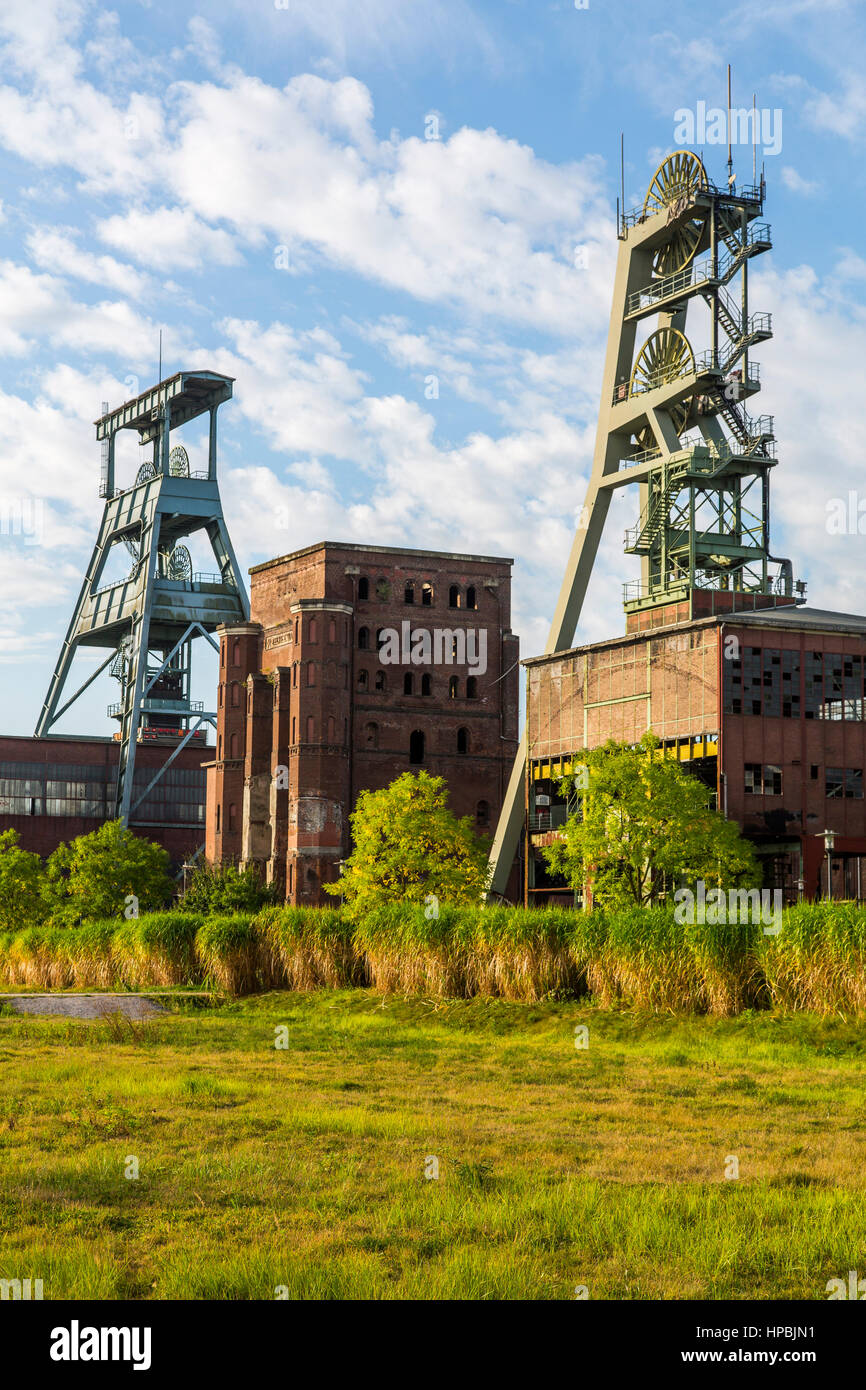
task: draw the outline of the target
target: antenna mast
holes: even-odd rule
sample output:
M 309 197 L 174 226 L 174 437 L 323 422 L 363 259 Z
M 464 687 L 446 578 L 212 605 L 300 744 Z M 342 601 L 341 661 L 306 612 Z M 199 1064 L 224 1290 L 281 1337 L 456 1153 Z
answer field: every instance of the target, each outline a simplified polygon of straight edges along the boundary
M 734 180 L 732 154 L 731 133 L 731 110 L 732 106 L 731 85 L 731 65 L 727 64 L 727 124 L 728 146 L 728 158 L 727 162 L 728 170 L 728 188 L 732 188 Z

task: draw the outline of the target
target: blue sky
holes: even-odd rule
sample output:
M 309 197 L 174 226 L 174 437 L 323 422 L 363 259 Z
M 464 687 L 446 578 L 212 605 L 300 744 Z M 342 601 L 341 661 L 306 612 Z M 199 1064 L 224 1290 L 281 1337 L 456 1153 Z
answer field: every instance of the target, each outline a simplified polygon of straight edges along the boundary
M 164 372 L 205 366 L 236 376 L 234 401 L 222 409 L 221 487 L 228 523 L 243 567 L 325 538 L 515 556 L 514 627 L 528 656 L 543 645 L 589 472 L 616 249 L 619 131 L 626 133 L 626 204 L 640 203 L 657 163 L 675 144 L 676 111 L 724 105 L 726 63 L 734 65 L 734 104 L 780 113 L 781 149 L 765 159 L 774 250 L 755 266 L 751 307 L 773 311 L 776 338 L 760 350 L 764 384 L 759 410 L 775 414 L 780 464 L 773 476 L 774 554 L 791 555 L 813 605 L 862 612 L 865 570 L 857 514 L 863 492 L 863 365 L 866 360 L 866 262 L 862 239 L 866 129 L 866 21 L 862 1 L 807 0 L 741 5 L 557 1 L 376 0 L 213 0 L 206 5 L 128 3 L 109 10 L 83 0 L 0 1 L 0 732 L 31 733 L 99 522 L 99 454 L 92 423 L 105 399 L 113 406 L 156 380 L 158 331 L 164 330 Z M 577 637 L 589 641 L 622 631 L 621 587 L 637 564 L 620 549 L 637 497 L 617 495 Z M 104 676 L 58 730 L 109 732 L 105 709 L 118 687 Z M 723 182 L 725 149 L 704 147 L 709 176 Z M 734 149 L 740 181 L 751 180 L 751 148 Z M 133 443 L 120 456 L 120 478 L 130 480 L 138 461 Z M 203 662 L 197 693 L 207 698 L 214 670 Z M 203 444 L 193 431 L 187 443 L 196 468 Z M 846 534 L 827 521 L 847 507 Z

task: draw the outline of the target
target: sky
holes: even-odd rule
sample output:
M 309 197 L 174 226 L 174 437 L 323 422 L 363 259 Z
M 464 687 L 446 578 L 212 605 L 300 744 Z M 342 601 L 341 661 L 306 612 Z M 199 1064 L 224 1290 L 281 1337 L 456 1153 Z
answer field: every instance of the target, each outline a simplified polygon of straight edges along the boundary
M 0 733 L 32 733 L 102 515 L 94 418 L 157 381 L 160 330 L 164 373 L 205 368 L 235 377 L 233 400 L 221 408 L 220 485 L 224 511 L 242 569 L 325 539 L 514 557 L 513 624 L 525 657 L 543 649 L 590 468 L 615 261 L 620 131 L 625 138 L 625 204 L 640 205 L 658 162 L 677 145 L 682 113 L 726 105 L 726 64 L 733 67 L 734 104 L 765 112 L 762 148 L 774 250 L 753 263 L 750 307 L 773 312 L 775 337 L 758 351 L 764 389 L 750 409 L 775 415 L 779 464 L 773 474 L 773 554 L 791 556 L 812 607 L 864 611 L 866 492 L 864 481 L 866 22 L 863 0 L 777 0 L 727 6 L 672 0 L 212 0 L 207 4 L 137 0 L 110 9 L 82 0 L 0 1 Z M 622 532 L 637 516 L 636 488 L 617 492 L 575 640 L 592 641 L 623 632 L 622 583 L 638 576 L 637 559 L 622 554 Z M 53 731 L 105 735 L 118 686 L 106 673 Z M 118 482 L 130 484 L 141 458 L 133 438 L 118 445 Z M 724 183 L 726 148 L 699 146 L 712 180 Z M 194 694 L 211 701 L 216 666 L 201 659 Z M 194 469 L 204 464 L 204 438 L 192 427 L 183 437 Z M 751 182 L 752 147 L 733 147 L 739 182 Z M 83 680 L 100 658 L 85 652 L 75 669 Z M 192 546 L 195 569 L 211 570 L 210 556 Z

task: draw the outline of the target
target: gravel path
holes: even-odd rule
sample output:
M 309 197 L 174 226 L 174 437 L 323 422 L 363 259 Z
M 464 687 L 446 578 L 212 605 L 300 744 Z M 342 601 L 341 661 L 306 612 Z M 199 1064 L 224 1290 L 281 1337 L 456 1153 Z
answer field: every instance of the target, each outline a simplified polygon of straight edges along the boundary
M 81 994 L 26 994 L 0 996 L 0 1003 L 11 1005 L 16 1012 L 43 1015 L 57 1015 L 87 1019 L 100 1019 L 113 1012 L 119 1012 L 133 1019 L 142 1019 L 166 1012 L 163 1008 L 147 997 L 124 994 L 120 995 L 102 994 L 93 995 Z

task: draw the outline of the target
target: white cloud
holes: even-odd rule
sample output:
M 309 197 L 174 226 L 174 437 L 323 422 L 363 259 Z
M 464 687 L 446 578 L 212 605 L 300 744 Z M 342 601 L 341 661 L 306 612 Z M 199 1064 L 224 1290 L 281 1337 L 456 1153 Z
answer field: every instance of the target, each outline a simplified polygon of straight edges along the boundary
M 97 256 L 80 248 L 74 239 L 77 234 L 73 230 L 42 227 L 34 230 L 27 238 L 27 246 L 35 263 L 60 275 L 69 276 L 139 299 L 144 296 L 149 284 L 148 277 L 108 255 Z
M 133 209 L 122 215 L 114 215 L 98 223 L 97 232 L 101 240 L 155 270 L 200 269 L 209 261 L 222 265 L 237 265 L 242 258 L 232 237 L 222 229 L 210 227 L 187 208 L 163 206 L 152 211 Z
M 781 170 L 781 180 L 784 186 L 796 194 L 807 197 L 814 196 L 820 189 L 820 182 L 806 180 L 797 170 L 790 166 L 783 166 Z
M 92 305 L 77 301 L 70 296 L 63 278 L 33 271 L 10 261 L 0 261 L 0 354 L 25 355 L 32 352 L 37 341 L 43 339 L 55 347 L 67 347 L 83 353 L 105 353 L 120 357 L 133 370 L 151 366 L 156 355 L 157 330 L 151 320 L 138 314 L 125 302 L 106 300 Z M 165 348 L 169 357 L 179 355 L 189 343 L 186 329 L 168 327 L 165 336 Z

